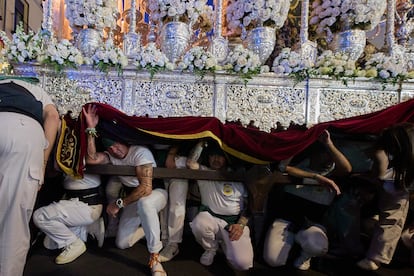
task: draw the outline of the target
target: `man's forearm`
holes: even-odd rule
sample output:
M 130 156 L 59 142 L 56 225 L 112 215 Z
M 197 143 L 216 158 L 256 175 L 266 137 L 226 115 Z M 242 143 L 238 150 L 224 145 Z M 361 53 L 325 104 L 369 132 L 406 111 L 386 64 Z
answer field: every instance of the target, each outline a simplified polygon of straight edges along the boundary
M 57 111 L 54 106 L 47 106 L 44 113 L 44 124 L 43 124 L 45 136 L 48 142 L 48 146 L 44 151 L 44 161 L 46 165 L 53 148 L 55 143 L 58 130 L 60 121 L 59 115 Z

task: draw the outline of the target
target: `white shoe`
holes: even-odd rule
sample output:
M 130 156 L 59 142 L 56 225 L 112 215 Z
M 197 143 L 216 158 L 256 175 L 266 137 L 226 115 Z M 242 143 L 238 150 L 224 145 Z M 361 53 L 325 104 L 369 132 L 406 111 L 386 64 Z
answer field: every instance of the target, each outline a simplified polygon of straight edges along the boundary
M 44 238 L 43 243 L 44 247 L 50 250 L 54 250 L 59 248 L 57 243 L 51 239 L 47 234 Z
M 295 268 L 299 269 L 304 271 L 309 269 L 311 264 L 311 257 L 307 254 L 303 252 L 302 252 L 300 256 L 295 260 L 293 264 Z
M 55 260 L 56 264 L 64 264 L 72 262 L 86 251 L 86 247 L 83 241 L 78 238 L 78 239 L 66 247 L 65 248 L 61 254 L 57 256 Z
M 105 228 L 104 221 L 103 217 L 100 217 L 100 218 L 91 224 L 89 225 L 87 230 L 90 235 L 97 240 L 98 244 L 98 247 L 102 247 L 104 243 L 105 233 Z
M 202 255 L 200 258 L 200 263 L 206 266 L 210 266 L 213 263 L 215 255 L 216 255 L 216 250 L 206 250 Z
M 159 254 L 156 253 L 152 253 L 150 257 L 149 264 L 150 269 L 151 269 L 152 276 L 167 276 L 167 274 L 159 260 Z
M 179 252 L 179 248 L 177 243 L 169 243 L 160 253 L 159 260 L 160 262 L 164 262 L 169 261 L 176 256 Z
M 369 271 L 374 271 L 379 269 L 379 265 L 374 261 L 367 258 L 363 259 L 357 263 L 357 266 L 361 268 L 362 269 Z

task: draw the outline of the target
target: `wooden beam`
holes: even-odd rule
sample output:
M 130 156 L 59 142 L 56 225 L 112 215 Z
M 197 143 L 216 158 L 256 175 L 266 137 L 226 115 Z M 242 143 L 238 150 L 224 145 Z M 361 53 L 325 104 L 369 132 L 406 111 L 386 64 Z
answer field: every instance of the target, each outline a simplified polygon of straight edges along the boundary
M 155 167 L 154 170 L 154 178 L 174 178 L 183 179 L 206 180 L 222 180 L 242 182 L 245 180 L 245 172 L 224 172 L 213 170 L 206 170 L 178 169 L 172 169 Z M 86 165 L 86 173 L 105 175 L 113 175 L 136 176 L 135 167 L 131 166 L 104 164 L 106 165 Z

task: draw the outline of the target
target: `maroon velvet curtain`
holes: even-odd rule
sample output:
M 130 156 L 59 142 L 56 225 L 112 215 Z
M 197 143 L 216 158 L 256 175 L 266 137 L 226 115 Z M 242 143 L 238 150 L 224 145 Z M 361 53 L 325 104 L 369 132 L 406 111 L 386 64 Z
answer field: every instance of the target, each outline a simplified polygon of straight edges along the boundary
M 105 123 L 106 132 L 110 133 L 112 128 L 116 129 L 115 132 L 122 133 L 119 129 L 123 130 L 124 135 L 129 141 L 134 137 L 142 135 L 156 140 L 160 138 L 168 140 L 190 140 L 204 138 L 211 138 L 217 141 L 225 151 L 234 156 L 246 161 L 259 164 L 279 161 L 297 154 L 314 142 L 325 129 L 350 134 L 379 134 L 383 129 L 400 122 L 414 122 L 414 100 L 410 100 L 377 112 L 318 124 L 308 129 L 293 128 L 282 132 L 268 133 L 252 128 L 247 128 L 233 123 L 225 124 L 213 117 L 181 117 L 153 118 L 130 116 L 106 104 L 98 103 L 89 103 L 97 106 L 97 113 L 100 118 L 100 124 Z M 72 128 L 78 128 L 75 133 L 80 133 L 74 152 L 79 162 L 71 163 L 72 169 L 81 174 L 84 166 L 79 160 L 83 160 L 86 150 L 86 135 L 82 135 L 86 127 L 84 119 L 81 114 L 75 124 L 69 116 L 64 117 L 66 129 L 62 131 L 64 135 Z M 58 150 L 58 158 L 66 148 L 62 145 L 66 140 L 61 137 Z

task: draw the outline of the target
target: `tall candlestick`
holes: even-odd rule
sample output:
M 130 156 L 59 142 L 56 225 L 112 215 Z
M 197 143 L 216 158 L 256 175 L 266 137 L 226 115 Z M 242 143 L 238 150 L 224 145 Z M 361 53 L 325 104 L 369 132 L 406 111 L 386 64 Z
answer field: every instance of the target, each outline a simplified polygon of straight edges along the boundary
M 229 49 L 228 47 L 228 43 L 227 39 L 223 38 L 222 35 L 222 23 L 223 5 L 223 1 L 221 0 L 215 0 L 214 3 L 215 18 L 214 27 L 214 36 L 211 42 L 209 51 L 215 56 L 218 63 L 220 64 L 224 63 L 227 57 Z
M 309 11 L 309 0 L 304 0 L 302 1 L 301 12 L 301 25 L 300 34 L 301 56 L 303 64 L 307 67 L 313 67 L 316 60 L 317 54 L 317 46 L 315 42 L 309 41 L 308 29 L 309 23 L 308 25 Z
M 130 17 L 129 32 L 131 33 L 135 33 L 136 31 L 136 0 L 132 0 L 131 2 L 130 13 Z
M 301 44 L 302 44 L 307 41 L 308 41 L 308 27 L 309 9 L 309 0 L 304 0 L 302 1 L 301 12 L 301 21 L 300 38 Z
M 52 16 L 53 4 L 52 0 L 44 0 L 43 3 L 43 18 L 42 27 L 44 30 L 49 32 L 52 33 Z
M 221 37 L 222 35 L 222 12 L 223 4 L 222 0 L 216 0 L 214 4 L 216 19 L 215 24 L 215 28 L 214 33 L 217 35 L 215 36 Z

